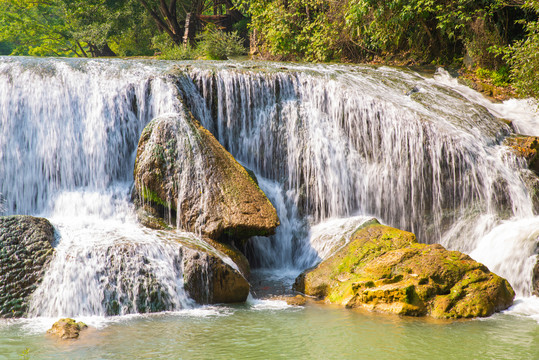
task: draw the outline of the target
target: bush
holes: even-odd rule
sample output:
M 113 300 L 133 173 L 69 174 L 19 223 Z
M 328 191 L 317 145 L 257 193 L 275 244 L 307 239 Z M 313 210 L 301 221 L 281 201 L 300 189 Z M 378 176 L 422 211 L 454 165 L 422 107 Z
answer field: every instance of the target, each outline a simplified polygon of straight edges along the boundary
M 170 48 L 165 48 L 161 53 L 161 55 L 159 55 L 159 59 L 166 60 L 192 60 L 196 59 L 200 57 L 198 49 L 193 48 L 189 45 L 184 46 L 174 46 Z
M 246 50 L 243 45 L 243 41 L 235 30 L 234 32 L 226 33 L 213 26 L 206 26 L 206 30 L 197 36 L 198 45 L 197 46 L 197 51 L 208 59 L 213 60 L 225 60 L 230 57 L 242 55 L 246 54 Z

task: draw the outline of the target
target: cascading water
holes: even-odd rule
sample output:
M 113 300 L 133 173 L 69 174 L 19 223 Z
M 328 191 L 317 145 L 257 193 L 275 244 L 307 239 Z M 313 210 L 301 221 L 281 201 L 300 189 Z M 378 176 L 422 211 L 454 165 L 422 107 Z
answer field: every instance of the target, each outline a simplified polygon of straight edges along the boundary
M 415 232 L 422 242 L 440 242 L 448 248 L 469 252 L 500 275 L 508 278 L 521 297 L 531 294 L 531 275 L 539 234 L 531 200 L 522 178 L 523 164 L 500 143 L 511 129 L 489 113 L 483 104 L 452 84 L 444 72 L 430 79 L 413 72 L 384 68 L 347 66 L 228 63 L 224 65 L 198 63 L 180 64 L 174 75 L 161 77 L 172 65 L 155 62 L 5 59 L 0 60 L 0 107 L 1 116 L 0 161 L 0 206 L 6 214 L 19 213 L 40 214 L 52 218 L 62 237 L 57 252 L 67 260 L 50 265 L 58 273 L 76 273 L 78 263 L 86 258 L 93 267 L 77 278 L 81 287 L 101 289 L 98 297 L 108 296 L 117 299 L 119 314 L 134 312 L 150 305 L 137 303 L 137 291 L 153 281 L 161 284 L 158 290 L 171 310 L 190 305 L 181 287 L 181 269 L 174 266 L 179 249 L 169 244 L 153 245 L 152 236 L 137 227 L 128 200 L 136 145 L 143 126 L 159 114 L 176 112 L 181 105 L 175 96 L 180 94 L 186 107 L 239 161 L 256 172 L 261 187 L 276 207 L 282 224 L 274 237 L 253 239 L 248 250 L 257 266 L 276 269 L 303 269 L 312 265 L 346 242 L 351 230 L 373 216 L 390 225 Z M 73 308 L 59 297 L 47 302 L 33 303 L 32 314 L 104 314 L 111 310 L 85 300 L 85 307 Z M 135 263 L 126 262 L 126 274 L 103 267 L 103 262 L 111 262 L 111 253 L 103 250 L 101 239 L 108 245 L 123 243 L 123 238 L 134 238 L 133 251 L 118 246 L 115 256 L 148 263 L 143 274 L 131 275 Z M 70 279 L 61 280 L 50 277 L 43 282 L 58 293 L 69 286 Z M 500 242 L 504 244 L 503 251 L 492 250 Z M 91 282 L 103 278 L 101 285 Z
M 421 242 L 440 242 L 451 249 L 477 253 L 481 247 L 488 248 L 489 233 L 506 222 L 536 222 L 531 199 L 521 176 L 524 167 L 500 142 L 511 130 L 474 99 L 468 99 L 446 84 L 449 76 L 442 71 L 433 79 L 423 77 L 415 73 L 386 68 L 334 66 L 292 66 L 269 65 L 262 72 L 255 67 L 188 70 L 199 90 L 197 95 L 183 94 L 194 113 L 233 155 L 262 175 L 280 184 L 278 193 L 285 196 L 289 211 L 315 224 L 326 219 L 361 214 L 376 216 L 387 224 L 415 232 Z M 530 295 L 531 274 L 538 234 L 532 231 L 522 235 L 521 240 L 509 242 L 504 256 L 477 256 L 494 270 L 511 279 L 520 295 Z M 289 265 L 304 266 L 315 257 L 305 262 L 306 247 L 297 241 L 284 250 L 281 242 L 270 251 L 267 243 L 253 242 L 256 252 L 263 254 L 265 266 L 286 266 L 282 259 L 283 252 L 296 253 Z M 325 248 L 312 239 L 311 245 L 320 256 Z M 516 274 L 503 264 L 507 261 L 515 262 L 513 268 L 521 270 Z M 271 198 L 275 186 L 261 185 Z
M 120 61 L 50 60 L 4 58 L 0 63 L 0 175 L 0 192 L 3 196 L 4 213 L 41 215 L 51 219 L 58 231 L 59 240 L 53 260 L 41 285 L 34 294 L 29 314 L 33 316 L 78 316 L 123 314 L 163 310 L 176 310 L 194 305 L 183 290 L 181 262 L 181 245 L 159 240 L 156 235 L 138 226 L 129 198 L 133 175 L 134 155 L 141 131 L 152 118 L 164 113 L 176 112 L 179 106 L 175 87 L 159 75 L 163 70 L 149 64 L 136 64 Z

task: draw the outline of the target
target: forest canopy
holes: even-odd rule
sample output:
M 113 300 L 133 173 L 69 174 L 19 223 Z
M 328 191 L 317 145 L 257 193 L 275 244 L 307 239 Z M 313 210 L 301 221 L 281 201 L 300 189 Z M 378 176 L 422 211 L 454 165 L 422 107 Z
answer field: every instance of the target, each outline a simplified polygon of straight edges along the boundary
M 185 58 L 202 57 L 219 59 L 244 52 L 243 46 L 250 46 L 252 54 L 268 59 L 322 62 L 329 61 L 362 62 L 376 60 L 404 59 L 419 64 L 451 64 L 489 70 L 509 78 L 523 95 L 539 96 L 539 50 L 539 0 L 389 0 L 86 0 L 0 0 L 0 54 L 44 56 L 126 56 L 162 54 L 167 58 Z

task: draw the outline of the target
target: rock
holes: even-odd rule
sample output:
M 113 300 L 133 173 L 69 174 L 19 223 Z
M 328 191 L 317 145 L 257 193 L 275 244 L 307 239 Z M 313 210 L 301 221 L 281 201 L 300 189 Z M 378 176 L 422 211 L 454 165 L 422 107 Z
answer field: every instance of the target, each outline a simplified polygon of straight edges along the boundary
M 505 140 L 505 144 L 511 147 L 514 152 L 519 156 L 523 157 L 526 161 L 529 169 L 539 176 L 539 137 L 531 136 L 516 135 L 516 136 L 509 137 Z
M 79 336 L 81 331 L 88 328 L 88 326 L 82 322 L 76 322 L 76 320 L 69 318 L 63 318 L 53 324 L 53 326 L 46 333 L 56 336 L 61 339 L 77 339 Z
M 263 236 L 273 234 L 280 222 L 275 209 L 248 173 L 218 142 L 211 133 L 202 127 L 188 112 L 182 115 L 171 115 L 158 118 L 150 122 L 144 130 L 139 142 L 134 173 L 136 195 L 140 199 L 139 206 L 149 206 L 155 209 L 161 216 L 185 230 L 200 233 L 215 240 L 232 239 L 244 239 L 257 235 Z
M 528 191 L 532 202 L 534 213 L 539 216 L 539 176 L 535 175 L 533 172 L 525 170 L 526 171 L 521 171 L 521 176 Z
M 0 218 L 0 317 L 23 317 L 27 311 L 29 298 L 42 279 L 44 270 L 50 261 L 54 252 L 53 245 L 55 238 L 53 226 L 45 219 L 28 216 L 8 216 Z
M 532 294 L 536 296 L 539 296 L 539 256 L 538 254 L 538 259 L 533 271 L 532 282 Z
M 243 255 L 229 245 L 220 244 L 214 241 L 172 230 L 170 231 L 156 231 L 155 236 L 160 238 L 165 243 L 177 242 L 180 246 L 166 246 L 161 249 L 175 266 L 176 276 L 183 276 L 183 287 L 189 297 L 200 304 L 227 303 L 245 302 L 250 289 L 247 279 L 248 266 L 242 270 L 235 262 L 246 265 Z M 107 316 L 131 313 L 151 313 L 177 309 L 175 292 L 155 274 L 150 257 L 154 256 L 152 249 L 156 248 L 156 244 L 138 244 L 126 238 L 116 244 L 100 251 L 106 260 L 107 268 L 103 269 L 100 276 L 107 279 L 102 300 Z
M 288 297 L 285 299 L 287 304 L 289 305 L 296 306 L 305 306 L 307 300 L 306 300 L 305 296 L 299 295 L 297 295 L 293 297 Z
M 486 267 L 460 252 L 446 250 L 439 244 L 429 245 L 416 243 L 415 234 L 381 225 L 371 225 L 355 232 L 352 236 L 349 244 L 314 268 L 306 271 L 297 278 L 294 286 L 295 290 L 309 295 L 325 298 L 327 302 L 342 304 L 350 308 L 363 308 L 369 310 L 416 316 L 429 315 L 438 318 L 464 318 L 489 316 L 496 311 L 504 310 L 511 305 L 514 297 L 514 291 L 506 280 L 490 272 Z
M 191 298 L 200 304 L 231 303 L 235 303 L 244 302 L 247 298 L 250 287 L 248 282 L 239 270 L 223 261 L 217 256 L 211 253 L 192 250 L 184 250 L 183 257 L 183 269 L 184 287 Z

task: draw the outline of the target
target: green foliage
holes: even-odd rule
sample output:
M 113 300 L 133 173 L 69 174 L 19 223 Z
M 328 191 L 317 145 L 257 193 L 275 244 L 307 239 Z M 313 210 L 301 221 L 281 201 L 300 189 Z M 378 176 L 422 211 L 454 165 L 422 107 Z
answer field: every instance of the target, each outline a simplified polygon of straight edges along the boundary
M 161 51 L 160 59 L 171 60 L 187 60 L 198 59 L 221 60 L 225 60 L 231 57 L 243 55 L 247 52 L 243 44 L 243 40 L 235 31 L 228 33 L 218 29 L 212 24 L 207 24 L 205 30 L 196 37 L 198 44 L 194 47 L 190 45 L 181 45 L 177 46 L 171 41 L 169 37 L 162 35 L 154 37 L 152 42 L 154 48 Z
M 343 22 L 342 15 L 342 9 L 346 2 L 341 3 L 318 0 L 292 0 L 286 1 L 276 0 L 270 1 L 254 0 L 249 2 L 249 12 L 251 16 L 251 28 L 256 30 L 258 38 L 262 45 L 263 51 L 271 55 L 286 59 L 304 59 L 310 61 L 327 61 L 337 57 L 341 51 L 338 41 Z
M 510 33 L 513 13 L 507 9 L 513 8 L 503 0 L 466 1 L 462 0 L 393 0 L 389 1 L 375 0 L 345 0 L 341 1 L 321 0 L 251 0 L 243 2 L 248 6 L 252 21 L 251 27 L 258 39 L 259 48 L 263 54 L 286 59 L 302 59 L 312 61 L 326 61 L 334 59 L 363 60 L 379 56 L 386 58 L 401 54 L 425 62 L 443 62 L 450 63 L 456 58 L 462 58 L 466 52 L 478 65 L 496 68 L 503 65 L 501 58 L 488 51 L 492 46 L 508 44 Z
M 508 66 L 504 66 L 496 70 L 491 70 L 484 68 L 479 67 L 475 71 L 478 78 L 484 80 L 491 81 L 494 86 L 504 87 L 509 86 L 510 80 L 510 74 Z
M 511 76 L 513 80 L 513 85 L 521 95 L 539 98 L 539 21 L 535 20 L 525 24 L 526 36 L 525 38 L 513 44 L 509 49 L 505 56 L 508 62 L 511 66 Z M 525 7 L 534 13 L 539 14 L 539 0 L 526 0 Z M 534 16 L 537 20 L 537 15 Z
M 243 45 L 243 41 L 236 32 L 227 33 L 220 30 L 213 26 L 206 26 L 206 30 L 197 36 L 198 43 L 196 49 L 208 59 L 213 60 L 225 60 L 231 57 L 243 55 L 247 52 Z
M 11 54 L 14 48 L 14 44 L 11 43 L 6 41 L 0 41 L 0 55 L 7 55 Z
M 55 0 L 43 1 L 21 0 L 2 0 L 0 4 L 0 41 L 6 41 L 14 45 L 12 53 L 16 55 L 55 56 L 86 56 L 91 55 L 98 56 L 102 54 L 102 49 L 110 45 L 120 54 L 125 55 L 148 54 L 150 50 L 150 39 L 156 31 L 154 23 L 148 20 L 145 11 L 138 1 L 134 0 Z
M 189 45 L 185 46 L 181 45 L 179 46 L 174 46 L 169 48 L 165 48 L 159 56 L 159 59 L 166 60 L 192 60 L 200 58 L 200 53 L 198 49 L 194 48 Z
M 58 0 L 51 0 L 47 2 L 20 0 L 5 0 L 0 2 L 0 40 L 7 41 L 15 45 L 12 54 L 17 55 L 51 56 L 70 55 L 78 54 L 77 44 L 72 35 L 72 29 L 66 19 L 62 2 Z
M 23 360 L 27 360 L 30 359 L 30 350 L 29 348 L 25 348 L 19 355 L 19 358 Z

